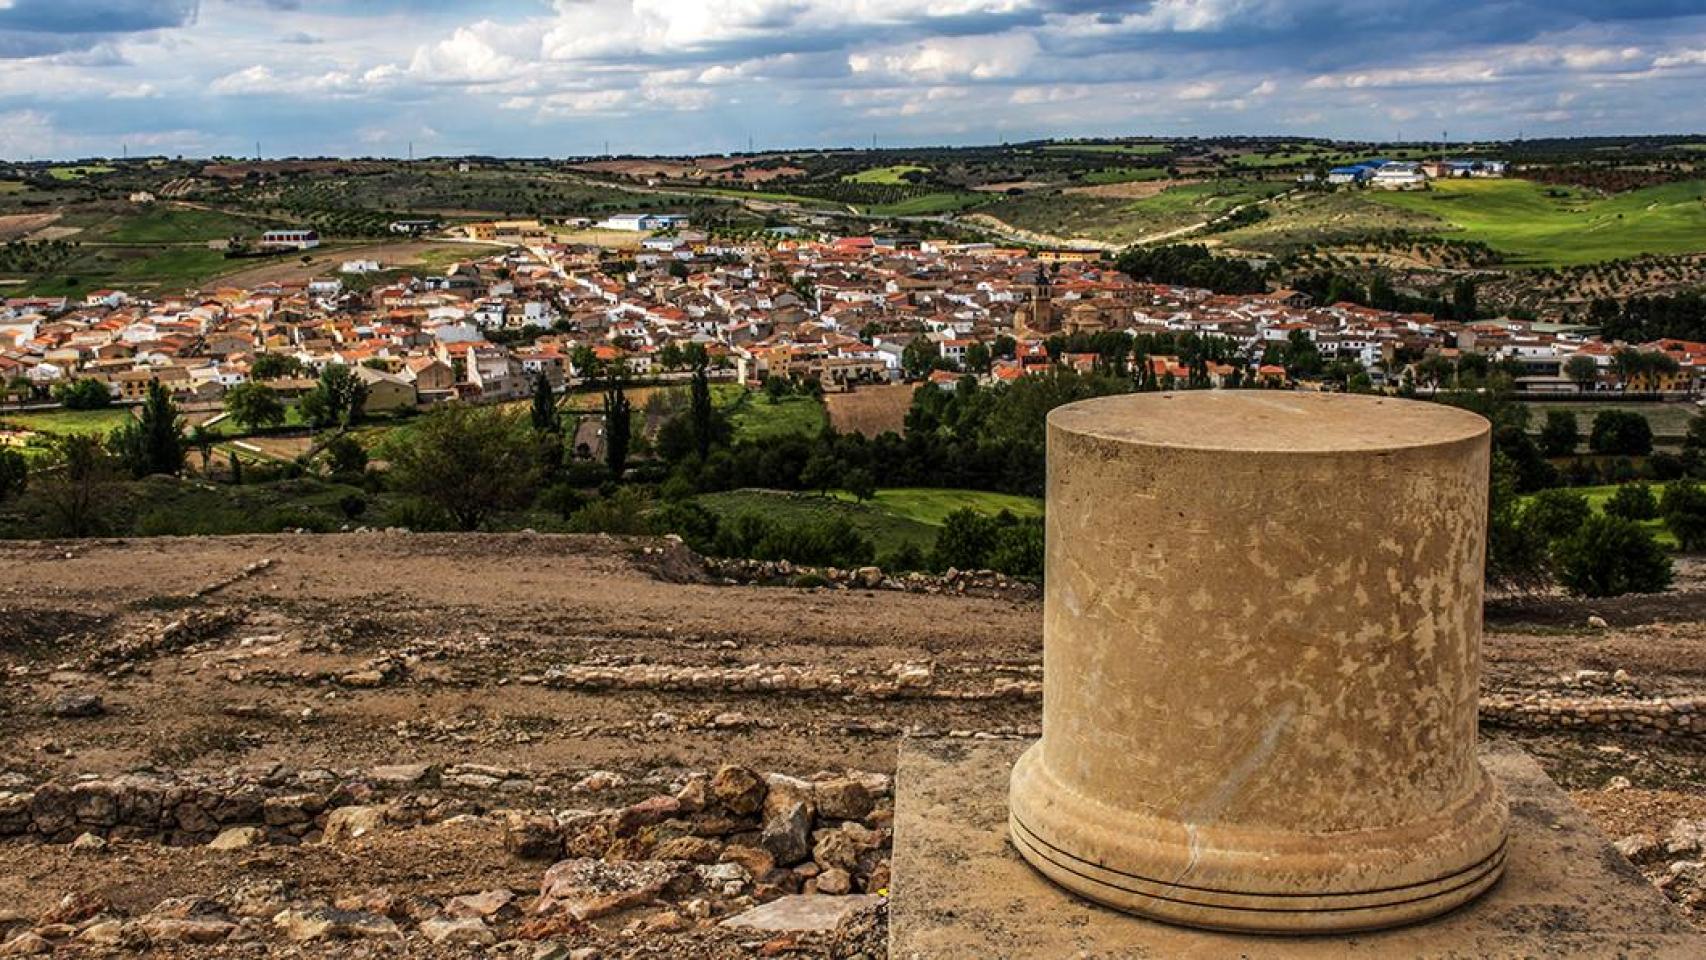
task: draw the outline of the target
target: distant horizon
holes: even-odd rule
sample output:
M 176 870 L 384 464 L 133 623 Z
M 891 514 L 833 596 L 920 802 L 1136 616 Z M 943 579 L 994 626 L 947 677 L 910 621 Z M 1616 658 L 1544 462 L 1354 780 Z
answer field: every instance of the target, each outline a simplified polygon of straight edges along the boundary
M 257 139 L 266 158 L 408 155 L 514 157 L 601 156 L 675 156 L 861 147 L 875 134 L 881 146 L 982 145 L 1144 130 L 1155 136 L 1304 136 L 1363 142 L 1474 141 L 1609 136 L 1655 127 L 1706 128 L 1706 6 L 1699 0 L 1519 0 L 1493 5 L 1407 0 L 1378 4 L 1341 0 L 269 0 L 5 0 L 0 5 L 0 157 L 80 158 L 106 155 L 249 156 Z
M 0 157 L 0 163 L 19 165 L 64 165 L 89 162 L 130 163 L 158 160 L 169 162 L 208 162 L 225 161 L 257 163 L 301 161 L 356 161 L 420 163 L 481 160 L 501 162 L 562 161 L 590 162 L 605 159 L 682 159 L 718 156 L 729 157 L 824 153 L 872 153 L 1013 147 L 1036 143 L 1108 142 L 1207 143 L 1240 140 L 1263 142 L 1312 142 L 1371 149 L 1457 147 L 1464 149 L 1532 143 L 1613 140 L 1701 140 L 1706 147 L 1706 132 L 1634 132 L 1452 141 L 1419 139 L 1389 140 L 1344 138 L 1298 134 L 1267 134 L 1233 133 L 1175 136 L 1152 134 L 1085 134 L 1008 140 L 902 144 L 757 147 L 753 149 L 650 152 L 531 154 L 464 153 L 460 154 L 319 154 L 261 155 L 234 153 L 198 154 L 135 153 L 124 155 Z

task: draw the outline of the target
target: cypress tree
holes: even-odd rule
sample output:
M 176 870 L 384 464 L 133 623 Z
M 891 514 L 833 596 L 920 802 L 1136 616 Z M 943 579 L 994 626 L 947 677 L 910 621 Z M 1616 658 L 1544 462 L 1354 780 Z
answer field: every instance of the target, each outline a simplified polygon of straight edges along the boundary
M 617 365 L 611 369 L 604 398 L 604 410 L 606 425 L 606 461 L 613 479 L 620 481 L 624 473 L 631 439 L 631 403 L 625 395 L 623 379 L 624 371 Z
M 708 364 L 702 355 L 695 364 L 691 388 L 691 418 L 695 447 L 699 459 L 702 463 L 709 457 L 712 440 L 712 426 L 713 411 L 708 378 Z

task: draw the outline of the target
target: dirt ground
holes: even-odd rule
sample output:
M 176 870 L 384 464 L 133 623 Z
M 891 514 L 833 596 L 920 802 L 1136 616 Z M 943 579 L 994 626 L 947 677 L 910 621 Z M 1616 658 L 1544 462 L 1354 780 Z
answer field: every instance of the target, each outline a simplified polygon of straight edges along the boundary
M 711 584 L 685 550 L 603 537 L 362 533 L 358 534 L 0 544 L 0 786 L 150 771 L 214 778 L 240 770 L 364 769 L 397 764 L 468 765 L 522 772 L 530 803 L 561 809 L 589 803 L 577 785 L 599 775 L 630 784 L 630 803 L 691 772 L 731 763 L 795 777 L 893 773 L 899 736 L 1034 736 L 1041 706 L 1034 697 L 1000 695 L 1001 684 L 1040 677 L 1041 605 L 1033 601 L 882 591 L 742 587 Z M 488 814 L 518 802 L 490 791 L 446 789 L 415 802 L 437 805 L 415 828 L 346 845 L 268 845 L 236 856 L 116 834 L 97 855 L 56 844 L 0 839 L 0 930 L 53 909 L 68 894 L 98 895 L 119 915 L 136 916 L 171 898 L 237 897 L 262 880 L 331 902 L 385 889 L 391 896 L 442 898 L 498 887 L 537 892 L 543 867 L 505 854 L 503 831 Z M 1577 670 L 1625 670 L 1645 688 L 1677 696 L 1706 692 L 1706 594 L 1689 575 L 1683 593 L 1580 607 L 1537 602 L 1492 607 L 1486 646 L 1489 687 L 1542 689 Z M 1663 836 L 1677 818 L 1706 818 L 1706 750 L 1696 739 L 1500 732 L 1519 739 L 1615 838 L 1643 832 Z M 740 956 L 775 943 L 723 940 L 697 929 L 653 939 L 623 923 L 577 933 L 607 956 Z M 719 686 L 704 677 L 830 674 L 846 685 L 819 692 Z M 652 668 L 691 668 L 692 679 L 577 684 L 551 680 L 592 666 L 627 676 Z M 890 696 L 882 682 L 925 663 L 942 696 Z M 56 716 L 56 702 L 74 693 L 98 693 L 105 709 L 93 716 Z M 173 621 L 200 626 L 173 634 Z
M 840 433 L 856 432 L 873 438 L 886 431 L 900 432 L 904 425 L 906 413 L 910 406 L 915 387 L 909 384 L 894 384 L 879 386 L 862 386 L 849 393 L 829 394 L 825 399 L 832 426 Z

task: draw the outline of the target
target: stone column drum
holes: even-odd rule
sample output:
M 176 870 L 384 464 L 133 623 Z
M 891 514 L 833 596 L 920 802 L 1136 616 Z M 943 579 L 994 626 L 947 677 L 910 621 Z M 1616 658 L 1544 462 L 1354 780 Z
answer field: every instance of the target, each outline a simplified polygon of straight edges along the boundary
M 1477 711 L 1489 464 L 1489 425 L 1479 416 L 1444 406 L 1383 398 L 1255 391 L 1200 391 L 1104 398 L 1057 409 L 1049 418 L 1043 734 L 1012 771 L 1010 837 L 1021 855 L 1057 884 L 1103 904 L 1155 919 L 1212 929 L 1297 934 L 1376 929 L 1425 919 L 1465 903 L 1495 884 L 1503 869 L 1508 813 L 1503 796 L 1476 759 Z

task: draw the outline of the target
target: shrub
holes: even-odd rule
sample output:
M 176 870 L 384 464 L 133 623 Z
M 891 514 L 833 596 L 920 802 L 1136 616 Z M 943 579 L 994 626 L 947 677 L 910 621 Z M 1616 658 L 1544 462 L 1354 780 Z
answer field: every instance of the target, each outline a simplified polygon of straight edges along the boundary
M 814 573 L 807 573 L 795 577 L 792 583 L 794 587 L 803 589 L 820 588 L 829 586 L 829 581 L 821 575 Z
M 1650 532 L 1634 521 L 1615 516 L 1600 515 L 1591 518 L 1574 534 L 1559 543 L 1553 550 L 1558 581 L 1573 593 L 1590 598 L 1617 596 L 1632 593 L 1652 593 L 1664 591 L 1672 583 L 1672 561 Z
M 592 501 L 578 510 L 568 520 L 568 530 L 577 533 L 602 533 L 618 535 L 644 535 L 652 532 L 648 515 L 650 501 L 643 493 L 633 487 L 621 487 L 609 496 Z
M 1667 528 L 1677 540 L 1681 549 L 1690 552 L 1706 545 L 1706 490 L 1693 480 L 1679 480 L 1666 485 L 1660 505 L 1660 512 Z
M 1573 534 L 1594 513 L 1585 496 L 1570 490 L 1554 489 L 1540 492 L 1532 498 L 1522 512 L 1522 523 L 1549 544 Z
M 111 393 L 107 386 L 93 379 L 82 378 L 56 385 L 52 392 L 54 399 L 70 410 L 89 410 L 105 408 L 111 405 L 112 399 Z
M 1630 520 L 1639 521 L 1649 520 L 1658 516 L 1658 502 L 1650 487 L 1644 483 L 1633 483 L 1618 487 L 1613 495 L 1604 506 L 1604 511 L 1608 514 Z
M 24 490 L 28 480 L 28 463 L 23 454 L 16 450 L 8 448 L 0 448 L 0 502 L 4 502 Z

